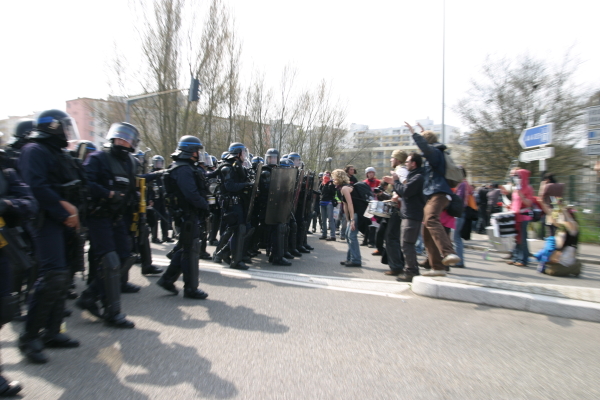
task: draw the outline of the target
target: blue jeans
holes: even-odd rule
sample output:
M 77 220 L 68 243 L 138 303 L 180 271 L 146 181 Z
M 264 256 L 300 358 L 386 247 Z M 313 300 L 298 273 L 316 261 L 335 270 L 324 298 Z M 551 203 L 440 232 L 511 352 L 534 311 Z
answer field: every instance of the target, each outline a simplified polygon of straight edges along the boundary
M 464 265 L 464 244 L 461 235 L 461 231 L 463 227 L 465 220 L 464 215 L 463 217 L 455 219 L 455 227 L 453 237 L 454 242 L 455 246 L 455 250 L 457 255 L 461 260 L 460 265 Z
M 521 263 L 527 266 L 529 257 L 529 252 L 527 238 L 527 229 L 529 221 L 521 221 L 520 224 L 521 231 L 520 232 L 520 236 L 521 240 L 519 244 L 517 242 L 512 254 L 512 261 Z
M 333 216 L 333 212 L 334 208 L 332 203 L 325 206 L 321 206 L 322 235 L 323 237 L 327 237 L 327 229 L 329 224 L 330 236 L 331 238 L 335 238 L 336 223 Z
M 358 223 L 359 222 L 355 222 L 355 230 L 351 229 L 352 224 L 348 222 L 346 229 L 346 240 L 348 244 L 348 248 L 346 260 L 351 262 L 361 264 L 361 257 L 359 244 L 358 239 Z M 354 213 L 354 220 L 358 221 L 358 214 Z

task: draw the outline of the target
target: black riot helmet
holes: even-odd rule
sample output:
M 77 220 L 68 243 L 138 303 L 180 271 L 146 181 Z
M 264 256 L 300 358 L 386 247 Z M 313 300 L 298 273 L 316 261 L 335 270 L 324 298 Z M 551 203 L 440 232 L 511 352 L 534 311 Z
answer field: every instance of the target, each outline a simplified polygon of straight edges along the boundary
M 278 165 L 279 159 L 279 152 L 278 150 L 274 148 L 269 148 L 265 154 L 265 161 L 266 165 L 270 165 L 273 166 Z
M 257 170 L 258 166 L 259 162 L 260 163 L 264 164 L 264 160 L 262 157 L 258 156 L 252 158 L 252 169 Z
M 172 158 L 183 159 L 191 159 L 194 155 L 194 153 L 198 152 L 198 162 L 204 162 L 204 147 L 202 143 L 198 137 L 187 135 L 180 138 L 177 149 L 171 156 Z
M 239 156 L 243 153 L 247 159 L 248 155 L 248 151 L 246 147 L 243 143 L 237 142 L 233 142 L 235 143 L 231 143 L 228 149 L 228 153 L 231 155 Z
M 165 164 L 165 158 L 159 155 L 156 155 L 152 157 L 152 167 L 155 169 L 163 169 Z
M 80 140 L 77 144 L 74 151 L 74 155 L 75 157 L 81 159 L 79 160 L 85 161 L 88 155 L 93 152 L 97 150 L 97 148 L 93 142 L 86 140 Z
M 129 151 L 134 153 L 134 149 L 138 146 L 140 135 L 138 129 L 133 125 L 129 123 L 125 122 L 115 123 L 112 124 L 106 137 L 107 140 L 112 141 L 115 139 L 121 139 L 129 143 L 131 147 Z
M 27 143 L 27 138 L 34 128 L 34 121 L 31 119 L 21 119 L 15 127 L 15 131 L 12 138 L 9 141 L 7 145 L 17 150 L 19 149 Z
M 289 153 L 288 158 L 293 161 L 295 167 L 299 168 L 302 166 L 302 162 L 301 157 L 298 152 L 291 152 L 293 153 Z
M 69 140 L 79 140 L 79 134 L 76 123 L 68 114 L 63 111 L 54 109 L 41 112 L 36 118 L 34 122 L 34 128 L 29 138 L 34 140 L 39 139 L 54 139 L 63 147 L 67 146 Z

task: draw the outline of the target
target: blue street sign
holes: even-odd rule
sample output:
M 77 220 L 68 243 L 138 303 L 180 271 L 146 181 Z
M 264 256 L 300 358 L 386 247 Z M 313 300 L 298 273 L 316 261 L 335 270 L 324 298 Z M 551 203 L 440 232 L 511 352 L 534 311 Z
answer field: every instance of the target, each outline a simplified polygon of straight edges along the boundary
M 552 144 L 553 122 L 548 124 L 542 125 L 530 128 L 524 130 L 519 138 L 519 143 L 524 149 L 546 145 Z

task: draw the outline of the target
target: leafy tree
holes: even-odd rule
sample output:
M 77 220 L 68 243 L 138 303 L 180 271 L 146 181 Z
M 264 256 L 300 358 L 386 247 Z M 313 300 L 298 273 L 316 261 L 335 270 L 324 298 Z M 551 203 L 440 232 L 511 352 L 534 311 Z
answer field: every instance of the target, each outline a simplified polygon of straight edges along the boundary
M 512 161 L 517 159 L 522 149 L 518 142 L 518 138 L 524 129 L 547 123 L 554 123 L 553 142 L 556 156 L 548 161 L 548 169 L 559 174 L 571 174 L 583 166 L 581 151 L 573 147 L 581 138 L 579 128 L 582 122 L 583 104 L 577 88 L 573 81 L 573 75 L 576 70 L 576 63 L 567 56 L 561 65 L 552 65 L 545 61 L 523 55 L 515 60 L 502 59 L 496 60 L 488 59 L 482 69 L 483 75 L 481 79 L 472 81 L 470 89 L 465 97 L 458 102 L 454 109 L 472 131 L 463 141 L 470 146 L 470 153 L 467 157 L 467 167 L 476 178 L 494 180 L 503 179 Z M 538 162 L 520 165 L 532 171 L 532 176 L 539 175 Z

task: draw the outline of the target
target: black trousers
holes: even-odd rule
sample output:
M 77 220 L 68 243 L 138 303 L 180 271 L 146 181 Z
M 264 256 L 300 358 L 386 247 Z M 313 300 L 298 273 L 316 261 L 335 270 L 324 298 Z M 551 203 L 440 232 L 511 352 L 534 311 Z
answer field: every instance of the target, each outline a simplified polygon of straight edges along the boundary
M 388 221 L 385 236 L 387 260 L 389 268 L 393 271 L 403 271 L 405 264 L 404 257 L 401 249 L 401 245 L 400 241 L 401 237 L 401 230 L 402 220 L 398 211 L 394 211 Z

